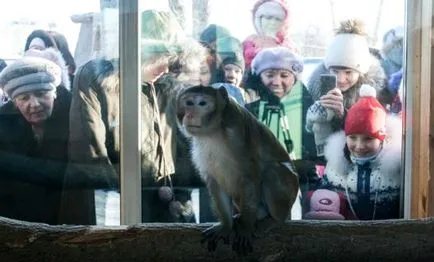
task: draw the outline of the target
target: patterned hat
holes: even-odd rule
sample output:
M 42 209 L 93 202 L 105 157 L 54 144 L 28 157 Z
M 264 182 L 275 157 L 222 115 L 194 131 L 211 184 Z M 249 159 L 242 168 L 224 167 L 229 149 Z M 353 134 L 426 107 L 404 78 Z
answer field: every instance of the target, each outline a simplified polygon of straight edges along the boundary
M 62 71 L 59 65 L 54 62 L 42 57 L 25 56 L 21 59 L 6 67 L 0 74 L 0 85 L 10 98 L 15 98 L 16 96 L 27 92 L 39 90 L 54 90 L 60 85 L 62 78 Z

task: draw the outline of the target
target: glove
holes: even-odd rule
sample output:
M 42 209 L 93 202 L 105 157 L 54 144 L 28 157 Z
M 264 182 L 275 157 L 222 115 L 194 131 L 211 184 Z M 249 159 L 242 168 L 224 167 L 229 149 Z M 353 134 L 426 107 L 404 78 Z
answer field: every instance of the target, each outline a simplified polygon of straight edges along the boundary
M 341 207 L 341 202 L 342 200 L 338 193 L 330 190 L 323 189 L 319 189 L 314 191 L 310 197 L 310 211 L 305 214 L 305 219 L 324 220 L 343 220 L 346 218 L 340 213 Z

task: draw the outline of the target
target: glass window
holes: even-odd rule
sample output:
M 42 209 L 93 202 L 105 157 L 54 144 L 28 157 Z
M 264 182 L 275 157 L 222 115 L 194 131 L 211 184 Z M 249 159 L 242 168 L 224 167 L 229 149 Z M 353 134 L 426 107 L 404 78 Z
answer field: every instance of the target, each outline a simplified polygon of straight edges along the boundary
M 0 53 L 6 72 L 0 76 L 3 104 L 0 108 L 0 156 L 5 189 L 0 191 L 0 215 L 24 220 L 50 223 L 116 225 L 143 222 L 175 222 L 192 223 L 215 222 L 220 206 L 214 202 L 194 163 L 191 140 L 178 127 L 178 95 L 188 87 L 200 84 L 224 89 L 235 103 L 271 131 L 276 151 L 283 150 L 292 161 L 299 176 L 300 188 L 291 213 L 293 219 L 383 219 L 403 217 L 404 193 L 404 169 L 402 157 L 403 117 L 407 92 L 404 78 L 409 69 L 405 63 L 405 29 L 406 1 L 387 0 L 281 1 L 268 0 L 250 1 L 195 0 L 151 1 L 45 1 L 36 4 L 30 1 L 16 1 L 2 11 L 4 41 Z M 38 73 L 38 84 L 17 85 L 15 66 L 30 63 Z M 53 72 L 40 69 L 41 64 L 54 67 Z M 258 137 L 250 137 L 258 143 L 270 143 Z M 59 12 L 44 11 L 57 7 Z M 216 152 L 223 147 L 214 145 Z M 14 205 L 13 200 L 26 206 Z
M 176 17 L 175 22 L 166 22 L 166 26 L 178 22 L 184 37 L 199 40 L 207 50 L 207 58 L 202 61 L 200 83 L 231 86 L 241 94 L 242 105 L 268 127 L 293 159 L 300 176 L 301 199 L 294 204 L 299 208 L 293 211 L 293 218 L 302 218 L 309 212 L 308 218 L 321 220 L 321 214 L 311 208 L 317 208 L 323 199 L 333 199 L 330 212 L 348 219 L 381 219 L 402 217 L 400 196 L 402 184 L 401 167 L 402 113 L 402 77 L 404 46 L 405 1 L 372 1 L 368 4 L 357 1 L 292 1 L 289 5 L 271 1 L 239 1 L 228 9 L 225 1 L 171 1 L 167 3 L 143 1 L 142 10 L 163 10 Z M 184 84 L 194 82 L 194 73 L 180 61 L 176 67 L 169 64 L 169 73 L 157 80 L 156 83 L 182 75 Z M 160 191 L 173 193 L 180 178 L 181 167 L 175 165 L 174 181 L 162 179 Z M 182 136 L 178 131 L 176 136 L 172 136 L 177 147 L 175 162 L 190 161 L 178 143 Z M 178 211 L 195 209 L 183 205 L 174 199 L 183 193 L 170 194 L 169 211 L 171 203 L 177 202 Z M 195 63 L 181 53 L 174 54 L 188 66 Z M 151 23 L 151 19 L 142 21 L 142 32 L 146 32 Z M 391 164 L 386 171 L 379 168 L 384 161 Z M 363 111 L 367 103 L 375 105 L 371 111 Z M 189 44 L 187 50 L 195 52 L 194 46 Z M 393 162 L 383 157 L 392 154 Z M 377 111 L 382 113 L 380 117 L 373 118 Z M 154 193 L 153 204 L 158 199 Z M 312 11 L 312 4 L 319 7 Z M 182 41 L 178 49 L 183 50 Z M 380 124 L 373 128 L 373 122 Z M 174 186 L 171 190 L 166 185 Z
M 119 57 L 117 49 L 118 8 L 106 8 L 97 1 L 44 1 L 37 3 L 30 1 L 13 1 L 2 9 L 2 25 L 1 32 L 5 40 L 1 53 L 3 73 L 2 83 L 1 130 L 2 136 L 0 148 L 2 165 L 2 183 L 0 211 L 1 216 L 28 221 L 52 224 L 81 224 L 120 225 L 119 200 L 117 154 L 113 148 L 120 148 L 118 141 L 114 141 L 119 130 L 116 118 L 118 107 L 112 107 L 118 96 L 107 97 L 101 90 L 109 85 L 102 75 L 117 75 L 118 62 L 111 60 Z

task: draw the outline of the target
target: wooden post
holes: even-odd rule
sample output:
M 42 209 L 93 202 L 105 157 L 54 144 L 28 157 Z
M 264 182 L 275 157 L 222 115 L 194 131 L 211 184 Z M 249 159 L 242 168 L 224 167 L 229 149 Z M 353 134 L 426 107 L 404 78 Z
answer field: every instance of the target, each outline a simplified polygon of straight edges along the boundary
M 431 97 L 432 75 L 432 44 L 431 40 L 432 18 L 432 1 L 415 0 L 413 1 L 407 1 L 407 33 L 406 94 L 407 94 L 405 112 L 405 117 L 406 127 L 404 131 L 406 139 L 405 147 L 406 191 L 406 218 L 421 218 L 426 217 L 434 211 L 429 212 L 430 171 L 431 169 L 430 160 L 432 157 L 431 150 L 434 144 L 430 142 L 430 135 L 434 130 L 431 128 L 433 124 L 433 115 L 430 110 L 433 106 L 434 98 Z M 433 188 L 431 185 L 431 192 Z
M 434 66 L 432 66 L 432 62 L 434 62 L 434 23 L 434 17 L 432 14 L 431 19 L 431 41 L 429 41 L 431 48 L 431 55 L 430 74 L 431 80 L 429 88 L 432 90 L 434 83 Z M 434 95 L 432 95 L 430 99 L 431 100 L 430 105 L 430 110 L 428 111 L 433 112 L 430 114 L 429 133 L 429 147 L 434 149 Z M 428 214 L 430 217 L 434 217 L 434 178 L 429 178 L 429 189 Z M 429 169 L 430 171 L 434 170 L 434 153 L 430 153 L 430 164 Z M 434 13 L 434 4 L 431 8 L 433 15 Z

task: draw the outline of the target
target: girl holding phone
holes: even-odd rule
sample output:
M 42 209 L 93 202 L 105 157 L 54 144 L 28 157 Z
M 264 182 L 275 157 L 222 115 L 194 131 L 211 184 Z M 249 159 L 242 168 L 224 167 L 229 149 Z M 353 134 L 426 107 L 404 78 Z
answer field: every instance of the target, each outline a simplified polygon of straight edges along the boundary
M 342 130 L 345 117 L 347 111 L 353 104 L 359 100 L 359 90 L 362 84 L 368 84 L 374 87 L 376 91 L 378 99 L 383 106 L 387 108 L 392 99 L 386 87 L 387 79 L 379 60 L 375 56 L 371 54 L 366 35 L 364 31 L 362 22 L 357 20 L 347 20 L 341 22 L 334 39 L 328 48 L 324 61 L 313 73 L 308 85 L 308 89 L 315 103 L 310 107 L 306 116 L 306 129 L 315 135 L 317 151 L 318 156 L 323 157 L 323 152 L 324 144 L 328 136 L 334 132 Z M 330 74 L 336 76 L 336 82 L 334 86 L 326 86 L 322 85 L 321 74 Z M 325 94 L 324 89 L 330 90 Z

